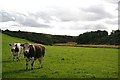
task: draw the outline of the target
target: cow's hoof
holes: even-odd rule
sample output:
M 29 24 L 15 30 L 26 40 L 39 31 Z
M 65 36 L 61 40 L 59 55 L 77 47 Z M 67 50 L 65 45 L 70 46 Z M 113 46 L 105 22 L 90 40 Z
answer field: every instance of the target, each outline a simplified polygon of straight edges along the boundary
M 40 69 L 44 67 L 42 66 L 40 67 L 37 68 Z
M 33 68 L 30 69 L 33 70 Z
M 43 66 L 40 67 L 43 68 Z
M 20 60 L 17 60 L 18 63 Z
M 29 68 L 26 68 L 26 72 L 28 69 Z
M 39 69 L 40 69 L 40 67 L 36 68 Z

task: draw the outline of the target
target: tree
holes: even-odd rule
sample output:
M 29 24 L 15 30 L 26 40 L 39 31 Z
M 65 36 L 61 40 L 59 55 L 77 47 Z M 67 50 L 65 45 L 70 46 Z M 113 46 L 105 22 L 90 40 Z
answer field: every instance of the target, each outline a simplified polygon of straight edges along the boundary
M 103 31 L 97 30 L 99 31 L 93 31 L 84 33 L 79 35 L 77 39 L 77 43 L 80 44 L 101 44 L 107 42 L 105 40 L 106 39 L 102 37 L 104 37 L 108 36 L 108 32 L 107 31 Z M 100 43 L 99 41 L 105 41 Z M 105 39 L 103 40 L 101 39 Z

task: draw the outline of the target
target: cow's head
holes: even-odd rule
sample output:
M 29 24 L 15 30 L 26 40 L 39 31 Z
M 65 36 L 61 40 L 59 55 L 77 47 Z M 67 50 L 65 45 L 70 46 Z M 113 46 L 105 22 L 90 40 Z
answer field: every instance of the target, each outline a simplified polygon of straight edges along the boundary
M 32 45 L 28 43 L 24 43 L 26 44 L 21 44 L 22 48 L 23 46 L 24 52 L 25 54 L 29 53 L 30 48 Z
M 11 45 L 11 51 L 14 52 L 18 52 L 19 51 L 16 43 L 12 43 L 14 44 L 9 44 L 10 47 Z

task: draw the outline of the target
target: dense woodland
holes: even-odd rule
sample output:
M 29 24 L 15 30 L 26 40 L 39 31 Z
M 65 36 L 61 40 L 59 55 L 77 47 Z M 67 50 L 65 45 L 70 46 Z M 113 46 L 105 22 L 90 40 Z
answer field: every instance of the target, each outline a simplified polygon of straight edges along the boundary
M 34 42 L 43 44 L 47 45 L 51 45 L 57 43 L 64 43 L 71 42 L 75 42 L 77 37 L 72 36 L 68 36 L 64 35 L 66 36 L 60 35 L 53 35 L 49 34 L 37 33 L 31 32 L 17 31 L 11 31 L 7 30 L 3 31 L 2 29 L 2 33 L 15 37 L 16 37 L 29 40 Z
M 120 43 L 120 30 L 112 31 L 110 35 L 109 36 L 107 31 L 103 31 L 97 30 L 99 31 L 96 31 L 92 32 L 94 31 L 84 33 L 79 35 L 77 39 L 77 43 L 80 44 L 106 44 L 115 45 L 119 45 Z
M 74 36 L 58 35 L 53 35 L 40 33 L 28 32 L 20 31 L 16 31 L 2 30 L 2 33 L 15 37 L 26 39 L 37 43 L 40 43 L 48 45 L 52 45 L 56 43 L 64 43 L 71 42 L 75 42 L 79 44 L 106 44 L 115 45 L 119 45 L 120 43 L 120 30 L 118 30 L 112 31 L 110 35 L 109 36 L 107 31 L 99 31 L 101 30 L 88 32 L 78 35 L 80 36 Z

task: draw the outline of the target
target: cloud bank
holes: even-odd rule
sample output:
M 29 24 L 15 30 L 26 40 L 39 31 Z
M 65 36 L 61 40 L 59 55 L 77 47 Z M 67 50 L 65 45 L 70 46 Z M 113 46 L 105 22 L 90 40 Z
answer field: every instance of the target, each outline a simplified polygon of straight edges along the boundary
M 37 7 L 33 7 L 33 8 L 28 4 L 27 8 L 31 8 L 33 10 L 28 11 L 26 11 L 26 7 L 24 6 L 25 7 L 25 11 L 21 11 L 21 12 L 16 10 L 16 8 L 14 11 L 10 10 L 1 10 L 0 8 L 0 26 L 4 27 L 3 24 L 10 27 L 14 26 L 23 28 L 24 27 L 30 27 L 37 28 L 52 29 L 63 30 L 61 29 L 68 30 L 104 30 L 111 30 L 117 28 L 118 21 L 118 17 L 117 4 L 119 0 L 105 0 L 107 1 L 101 0 L 101 3 L 96 3 L 95 4 L 91 2 L 92 3 L 83 2 L 85 4 L 89 4 L 85 6 L 83 5 L 82 4 L 83 3 L 78 2 L 80 0 L 75 0 L 74 2 L 71 0 L 72 3 L 69 3 L 68 0 L 65 0 L 67 2 L 65 3 L 66 5 L 68 1 L 68 5 L 67 6 L 63 5 L 64 6 L 58 5 L 64 2 L 63 0 L 60 2 L 55 4 L 56 5 L 51 5 L 44 2 L 43 3 L 45 4 L 40 3 L 39 5 L 37 2 L 36 5 Z M 52 3 L 57 2 L 53 0 L 49 3 Z M 97 1 L 99 2 L 99 0 L 94 0 L 92 1 Z M 40 4 L 43 5 L 39 7 Z M 71 4 L 74 6 L 69 6 Z M 77 3 L 81 4 L 80 6 Z M 25 5 L 24 3 L 23 5 Z M 34 4 L 33 6 L 35 6 Z M 47 6 L 48 5 L 50 6 Z M 19 10 L 19 7 L 18 8 Z

